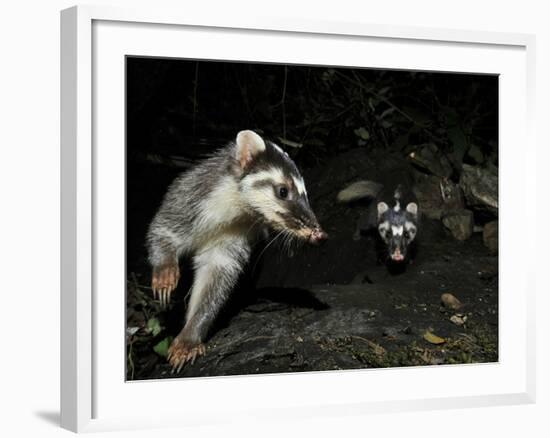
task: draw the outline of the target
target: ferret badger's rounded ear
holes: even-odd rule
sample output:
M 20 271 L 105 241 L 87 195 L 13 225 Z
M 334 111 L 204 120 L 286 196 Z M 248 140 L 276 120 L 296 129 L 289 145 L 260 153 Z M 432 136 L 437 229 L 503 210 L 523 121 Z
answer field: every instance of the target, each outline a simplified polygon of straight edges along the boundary
M 244 130 L 237 133 L 236 143 L 237 147 L 236 149 L 237 157 L 236 157 L 242 169 L 246 168 L 253 160 L 257 155 L 265 151 L 266 148 L 264 140 L 257 134 L 250 130 Z
M 389 206 L 384 202 L 380 202 L 377 204 L 377 208 L 378 218 L 380 219 L 383 214 L 389 209 Z
M 406 211 L 414 216 L 417 216 L 418 212 L 418 207 L 416 203 L 414 202 L 410 202 L 406 207 Z

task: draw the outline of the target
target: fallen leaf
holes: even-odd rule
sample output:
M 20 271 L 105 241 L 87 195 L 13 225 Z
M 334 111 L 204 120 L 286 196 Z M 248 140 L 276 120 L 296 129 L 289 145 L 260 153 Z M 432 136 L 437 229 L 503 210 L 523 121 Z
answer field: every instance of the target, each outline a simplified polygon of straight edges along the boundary
M 370 340 L 360 336 L 352 336 L 352 337 L 360 340 L 366 342 L 368 346 L 372 349 L 377 356 L 382 356 L 386 354 L 386 349 L 380 345 Z
M 128 336 L 132 336 L 138 332 L 140 328 L 141 327 L 127 327 L 126 332 L 126 333 Z
M 442 338 L 436 335 L 429 331 L 426 331 L 423 336 L 423 338 L 427 341 L 432 344 L 436 344 L 437 345 L 445 343 L 445 339 Z
M 382 356 L 386 354 L 386 349 L 378 344 L 372 341 L 368 340 L 367 342 L 369 346 L 374 352 L 377 356 Z

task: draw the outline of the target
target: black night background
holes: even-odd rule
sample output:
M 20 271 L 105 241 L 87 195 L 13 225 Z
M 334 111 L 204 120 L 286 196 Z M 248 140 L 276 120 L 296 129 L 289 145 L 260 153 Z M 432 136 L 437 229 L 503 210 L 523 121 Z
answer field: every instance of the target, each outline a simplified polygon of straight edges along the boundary
M 186 297 L 194 276 L 188 259 L 181 259 L 182 278 L 166 311 L 151 296 L 151 273 L 144 241 L 147 229 L 171 180 L 213 151 L 233 140 L 239 130 L 250 129 L 281 146 L 293 158 L 304 176 L 312 207 L 330 238 L 321 248 L 306 247 L 287 253 L 275 244 L 264 250 L 261 242 L 229 303 L 209 337 L 206 355 L 185 366 L 179 376 L 202 376 L 484 362 L 498 361 L 498 76 L 317 66 L 281 65 L 127 57 L 126 149 L 127 155 L 127 379 L 172 377 L 165 357 L 169 343 L 183 325 Z M 397 272 L 377 260 L 374 235 L 354 236 L 357 225 L 368 206 L 368 201 L 337 202 L 338 193 L 358 180 L 381 181 L 397 167 L 409 174 L 422 216 L 418 234 L 418 252 L 412 263 Z

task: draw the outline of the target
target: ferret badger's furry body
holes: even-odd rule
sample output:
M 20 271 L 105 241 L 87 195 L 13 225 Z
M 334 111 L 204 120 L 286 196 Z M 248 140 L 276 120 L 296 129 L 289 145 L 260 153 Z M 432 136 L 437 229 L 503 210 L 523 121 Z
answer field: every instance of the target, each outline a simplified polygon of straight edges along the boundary
M 253 245 L 267 228 L 313 243 L 325 240 L 327 236 L 322 230 L 309 204 L 303 179 L 293 161 L 275 144 L 268 142 L 252 131 L 240 131 L 236 140 L 191 170 L 180 175 L 169 188 L 160 207 L 149 228 L 147 239 L 149 258 L 153 270 L 152 279 L 153 294 L 165 305 L 179 280 L 179 257 L 192 256 L 194 271 L 194 279 L 187 308 L 184 328 L 174 340 L 169 349 L 168 361 L 178 372 L 184 364 L 205 353 L 203 343 L 211 326 L 227 299 L 249 259 Z

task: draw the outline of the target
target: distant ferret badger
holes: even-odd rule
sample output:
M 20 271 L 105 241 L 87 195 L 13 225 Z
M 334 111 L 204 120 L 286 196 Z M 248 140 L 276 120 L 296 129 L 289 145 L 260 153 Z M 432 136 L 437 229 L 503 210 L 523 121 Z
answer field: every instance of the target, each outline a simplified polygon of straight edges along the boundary
M 412 191 L 406 184 L 391 184 L 387 183 L 384 185 L 370 181 L 358 181 L 340 192 L 337 199 L 341 202 L 351 202 L 363 199 L 371 200 L 367 212 L 359 220 L 354 238 L 358 239 L 362 233 L 367 233 L 375 229 L 379 239 L 379 260 L 394 263 L 401 263 L 411 258 L 419 225 L 419 210 L 417 201 Z
M 276 144 L 264 140 L 257 134 L 249 130 L 239 132 L 234 143 L 229 144 L 192 169 L 179 175 L 169 188 L 158 211 L 150 225 L 147 237 L 149 260 L 152 266 L 152 283 L 153 295 L 166 305 L 179 280 L 179 257 L 191 255 L 194 269 L 194 279 L 187 308 L 184 327 L 169 347 L 168 359 L 174 370 L 179 371 L 185 363 L 205 353 L 204 342 L 208 332 L 247 263 L 254 243 L 269 230 L 314 244 L 319 243 L 327 238 L 310 206 L 303 178 L 292 159 Z

